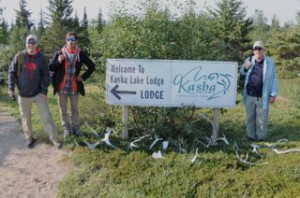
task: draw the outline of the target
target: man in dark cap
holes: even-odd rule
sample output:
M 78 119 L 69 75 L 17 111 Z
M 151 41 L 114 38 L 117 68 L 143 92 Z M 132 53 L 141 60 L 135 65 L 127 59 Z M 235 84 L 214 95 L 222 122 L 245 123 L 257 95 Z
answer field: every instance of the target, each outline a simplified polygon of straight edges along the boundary
M 18 98 L 19 108 L 22 119 L 22 123 L 24 135 L 27 142 L 27 147 L 32 148 L 35 144 L 35 138 L 33 137 L 33 133 L 31 119 L 31 111 L 32 103 L 36 104 L 39 110 L 40 116 L 44 126 L 48 133 L 51 141 L 56 147 L 60 147 L 61 145 L 58 141 L 58 133 L 51 114 L 49 110 L 47 99 L 48 87 L 50 83 L 50 72 L 48 68 L 47 63 L 43 55 L 39 50 L 38 45 L 38 40 L 37 35 L 31 34 L 26 37 L 26 49 L 16 54 L 9 69 L 8 76 L 8 92 L 10 96 L 14 99 Z M 15 83 L 18 88 L 18 97 L 15 91 Z

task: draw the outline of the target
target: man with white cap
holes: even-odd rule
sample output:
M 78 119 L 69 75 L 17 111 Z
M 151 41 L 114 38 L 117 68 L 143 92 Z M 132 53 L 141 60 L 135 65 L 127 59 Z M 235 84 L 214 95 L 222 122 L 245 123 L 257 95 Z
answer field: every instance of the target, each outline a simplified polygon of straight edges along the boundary
M 273 60 L 269 57 L 264 54 L 265 47 L 262 41 L 256 41 L 253 45 L 254 55 L 246 59 L 240 70 L 240 74 L 245 77 L 245 82 L 243 92 L 243 103 L 245 104 L 247 117 L 247 131 L 248 139 L 252 141 L 258 140 L 259 141 L 265 140 L 267 133 L 268 124 L 269 106 L 270 103 L 274 103 L 276 98 L 278 94 L 278 83 L 275 65 Z
M 37 35 L 31 34 L 26 37 L 26 49 L 16 54 L 9 69 L 8 76 L 8 92 L 10 96 L 14 99 L 18 98 L 19 108 L 22 120 L 23 131 L 26 139 L 28 148 L 33 148 L 36 141 L 33 135 L 32 125 L 31 120 L 31 109 L 32 103 L 36 104 L 39 110 L 40 116 L 44 126 L 48 133 L 51 141 L 57 148 L 61 147 L 61 145 L 58 141 L 58 132 L 53 120 L 52 116 L 49 110 L 47 98 L 48 87 L 50 83 L 50 72 L 45 58 L 38 48 L 38 40 Z M 15 83 L 18 88 L 18 97 L 15 91 Z

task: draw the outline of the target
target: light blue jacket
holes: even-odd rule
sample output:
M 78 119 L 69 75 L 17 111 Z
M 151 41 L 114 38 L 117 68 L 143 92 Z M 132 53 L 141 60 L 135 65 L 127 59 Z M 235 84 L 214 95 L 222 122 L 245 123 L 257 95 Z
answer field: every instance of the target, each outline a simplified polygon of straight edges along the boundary
M 269 107 L 269 101 L 271 96 L 275 98 L 278 94 L 278 83 L 275 65 L 273 60 L 269 57 L 268 56 L 264 56 L 263 75 L 263 84 L 262 103 L 263 109 L 268 109 Z M 255 64 L 254 57 L 252 57 L 252 64 L 248 71 L 246 72 L 244 71 L 245 65 L 249 62 L 249 58 L 246 59 L 240 70 L 240 75 L 245 76 L 246 74 L 243 92 L 243 101 L 245 105 L 245 103 L 247 95 L 247 85 L 249 78 L 249 76 L 252 71 L 253 67 Z

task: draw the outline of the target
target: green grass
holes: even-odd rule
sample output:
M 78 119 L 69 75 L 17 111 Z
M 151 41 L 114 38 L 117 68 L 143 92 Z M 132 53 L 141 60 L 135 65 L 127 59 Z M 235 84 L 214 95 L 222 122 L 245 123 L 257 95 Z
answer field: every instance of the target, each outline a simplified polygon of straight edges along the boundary
M 148 139 L 140 143 L 140 147 L 132 151 L 128 147 L 130 140 L 124 140 L 120 138 L 120 127 L 116 129 L 119 134 L 112 137 L 112 141 L 119 149 L 111 149 L 102 143 L 93 151 L 88 150 L 83 143 L 83 139 L 93 142 L 97 140 L 88 128 L 82 127 L 85 134 L 83 138 L 75 138 L 80 143 L 79 147 L 75 146 L 73 137 L 66 141 L 64 148 L 73 150 L 74 154 L 70 159 L 74 167 L 59 185 L 59 197 L 173 197 L 299 197 L 300 181 L 300 153 L 294 153 L 279 155 L 264 146 L 264 142 L 257 143 L 261 146 L 259 150 L 260 155 L 251 152 L 250 143 L 246 141 L 245 122 L 245 110 L 241 103 L 234 108 L 228 109 L 225 114 L 220 116 L 220 133 L 225 133 L 231 145 L 220 144 L 206 148 L 199 144 L 193 144 L 192 140 L 187 142 L 188 154 L 180 154 L 175 144 L 177 140 L 170 141 L 169 150 L 163 154 L 166 159 L 152 159 L 152 152 L 161 149 L 161 144 L 157 144 L 153 151 L 147 150 L 152 140 Z M 280 80 L 280 96 L 275 104 L 271 106 L 270 117 L 270 122 L 267 141 L 273 143 L 282 138 L 287 138 L 289 142 L 276 144 L 278 149 L 300 148 L 300 113 L 297 103 L 300 79 Z M 80 98 L 81 120 L 87 120 L 90 109 L 94 109 L 89 118 L 94 122 L 93 126 L 102 136 L 105 128 L 107 115 L 115 117 L 116 123 L 120 122 L 121 107 L 109 107 L 105 104 L 104 95 L 97 87 L 89 87 L 87 96 Z M 239 154 L 244 157 L 248 153 L 253 166 L 245 165 L 238 160 L 235 153 L 234 140 L 240 148 Z M 50 100 L 51 111 L 58 126 L 60 125 L 56 100 L 51 95 Z M 47 135 L 39 124 L 38 116 L 34 114 L 36 132 L 46 139 Z M 205 131 L 199 131 L 199 138 L 204 134 L 211 136 L 211 129 L 208 124 Z M 199 156 L 195 163 L 190 164 L 196 148 L 199 148 Z M 1 100 L 1 104 L 12 106 L 16 109 L 16 105 L 8 100 Z M 92 94 L 99 91 L 97 95 Z

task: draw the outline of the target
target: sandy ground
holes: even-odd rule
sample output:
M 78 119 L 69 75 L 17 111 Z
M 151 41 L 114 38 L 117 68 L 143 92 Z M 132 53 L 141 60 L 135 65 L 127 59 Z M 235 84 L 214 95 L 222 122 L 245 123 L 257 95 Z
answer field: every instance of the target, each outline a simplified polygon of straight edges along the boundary
M 57 188 L 58 184 L 66 174 L 68 169 L 65 162 L 71 154 L 66 152 L 68 151 L 60 150 L 49 144 L 38 142 L 33 149 L 27 149 L 23 134 L 20 129 L 20 126 L 14 117 L 10 115 L 7 111 L 0 111 L 0 198 L 48 198 L 57 197 Z

